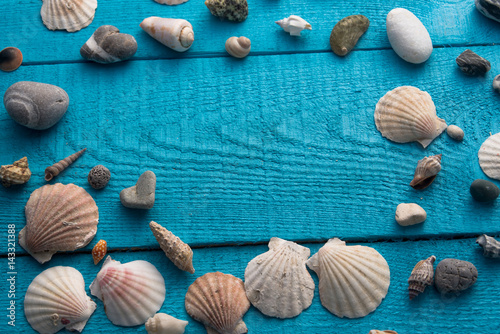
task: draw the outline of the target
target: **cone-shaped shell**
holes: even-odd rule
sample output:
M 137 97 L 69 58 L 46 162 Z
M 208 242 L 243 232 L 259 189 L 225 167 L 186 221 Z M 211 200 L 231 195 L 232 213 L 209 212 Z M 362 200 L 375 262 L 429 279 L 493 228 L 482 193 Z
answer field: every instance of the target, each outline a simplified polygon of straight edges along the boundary
M 330 36 L 330 45 L 334 53 L 340 56 L 345 56 L 354 48 L 359 39 L 368 29 L 370 22 L 364 15 L 351 15 L 340 20 L 334 27 Z
M 140 260 L 122 264 L 118 261 L 113 260 L 108 256 L 97 276 L 90 286 L 91 294 L 103 301 L 107 317 L 114 324 L 120 326 L 134 326 L 143 324 L 159 310 L 164 302 L 166 290 L 163 277 L 157 269 L 149 262 Z
M 24 301 L 24 310 L 26 317 L 32 328 L 42 334 L 50 334 L 55 333 L 64 328 L 81 332 L 97 305 L 86 295 L 84 279 L 80 272 L 72 267 L 57 266 L 48 269 L 39 274 L 32 282 L 27 289 Z
M 424 260 L 419 261 L 414 268 L 408 280 L 409 288 L 409 296 L 410 300 L 412 299 L 421 293 L 424 292 L 425 288 L 433 283 L 434 271 L 433 265 L 436 259 L 436 258 L 433 254 L 432 256 Z
M 484 141 L 480 148 L 478 153 L 479 163 L 481 168 L 485 174 L 491 178 L 495 179 L 500 180 L 500 132 L 491 136 Z
M 290 17 L 274 22 L 277 24 L 286 32 L 287 32 L 292 36 L 299 36 L 301 35 L 301 31 L 306 30 L 312 30 L 312 26 L 306 21 L 300 17 L 295 15 L 288 16 Z
M 181 52 L 187 51 L 191 46 L 194 40 L 194 34 L 192 25 L 187 21 L 182 19 L 178 19 L 155 17 L 151 17 L 144 19 L 139 26 L 152 37 L 164 45 L 176 51 Z
M 73 32 L 78 31 L 88 26 L 93 20 L 97 6 L 97 0 L 43 0 L 43 4 L 41 10 L 41 15 L 44 25 L 50 30 L 66 30 L 69 32 Z
M 269 243 L 269 251 L 256 257 L 250 261 L 245 271 L 245 287 L 247 296 L 251 303 L 263 313 L 271 317 L 284 318 L 289 318 L 297 316 L 305 309 L 311 305 L 314 294 L 314 282 L 307 269 L 305 264 L 310 255 L 310 250 L 293 242 L 288 241 L 278 238 L 272 238 Z
M 410 184 L 414 189 L 421 190 L 427 188 L 434 180 L 441 169 L 441 160 L 442 154 L 426 157 L 425 157 L 419 161 L 415 170 L 414 177 Z
M 483 249 L 483 254 L 485 257 L 496 258 L 500 258 L 500 242 L 493 238 L 484 234 L 477 238 L 476 243 L 478 243 Z
M 225 46 L 226 51 L 232 56 L 238 58 L 242 58 L 246 57 L 249 53 L 251 48 L 251 40 L 243 36 L 240 37 L 231 37 L 226 41 Z
M 374 115 L 376 126 L 383 136 L 395 142 L 402 143 L 417 141 L 425 148 L 438 136 L 445 130 L 447 126 L 445 121 L 437 117 L 435 106 L 429 94 L 415 87 L 409 86 L 402 86 L 386 93 L 377 103 Z
M 346 246 L 344 242 L 335 237 L 329 240 L 318 252 L 307 261 L 307 266 L 316 272 L 319 278 L 319 292 L 322 305 L 338 317 L 358 318 L 363 317 L 376 309 L 387 294 L 390 282 L 390 271 L 387 262 L 375 249 L 364 246 Z
M 12 185 L 18 184 L 22 184 L 27 183 L 31 176 L 31 172 L 29 169 L 27 157 L 24 157 L 17 161 L 16 161 L 11 165 L 5 165 L 1 166 L 0 171 L 0 179 L 3 186 L 8 187 Z
M 65 185 L 59 183 L 52 185 L 46 185 L 34 191 L 31 195 L 25 207 L 26 225 L 19 233 L 19 244 L 40 263 L 44 263 L 50 260 L 53 254 L 59 251 L 72 251 L 87 245 L 96 234 L 99 215 L 97 206 L 91 196 L 82 188 L 73 184 Z
M 153 317 L 148 319 L 145 325 L 148 334 L 183 334 L 187 325 L 188 325 L 188 321 L 179 320 L 167 314 L 163 313 L 158 313 Z
M 83 149 L 61 160 L 53 165 L 46 168 L 45 171 L 45 180 L 48 181 L 52 180 L 54 177 L 58 175 L 81 156 L 86 150 L 86 148 Z
M 204 324 L 208 334 L 240 334 L 247 333 L 248 329 L 242 319 L 243 315 L 248 311 L 250 304 L 246 296 L 243 282 L 238 278 L 231 275 L 218 272 L 213 272 L 204 275 L 195 280 L 188 290 L 185 300 L 185 307 L 188 314 L 194 319 Z

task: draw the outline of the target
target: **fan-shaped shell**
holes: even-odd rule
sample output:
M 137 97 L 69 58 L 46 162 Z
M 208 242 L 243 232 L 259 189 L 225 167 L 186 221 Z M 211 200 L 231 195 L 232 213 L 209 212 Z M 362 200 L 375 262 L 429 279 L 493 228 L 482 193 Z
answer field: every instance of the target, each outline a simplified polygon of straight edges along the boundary
M 163 313 L 158 313 L 153 317 L 148 319 L 145 325 L 148 334 L 183 334 L 187 325 L 188 325 L 188 321 L 179 320 L 167 314 Z
M 354 48 L 359 39 L 368 29 L 370 22 L 364 15 L 351 15 L 340 20 L 333 28 L 330 37 L 330 45 L 334 53 L 340 56 L 345 56 Z
M 23 184 L 29 181 L 31 176 L 31 172 L 29 169 L 27 157 L 24 157 L 19 160 L 15 161 L 12 165 L 4 165 L 0 167 L 0 179 L 3 186 L 8 187 L 15 184 Z
M 436 258 L 433 254 L 432 256 L 424 260 L 419 261 L 415 266 L 408 280 L 409 286 L 409 296 L 410 300 L 414 298 L 421 293 L 424 292 L 425 288 L 433 283 L 434 274 L 434 270 L 433 265 L 436 259 Z
M 50 334 L 55 333 L 64 328 L 71 330 L 82 331 L 86 323 L 95 309 L 96 305 L 91 298 L 86 295 L 84 279 L 80 272 L 72 267 L 57 266 L 48 269 L 39 274 L 32 282 L 27 289 L 24 301 L 24 310 L 26 317 L 32 328 L 42 334 Z
M 434 180 L 441 169 L 441 160 L 442 154 L 426 157 L 425 157 L 419 161 L 415 170 L 414 177 L 410 184 L 414 189 L 421 190 L 427 188 Z
M 118 261 L 113 260 L 108 256 L 97 276 L 90 286 L 91 294 L 103 301 L 107 317 L 113 324 L 121 326 L 134 326 L 143 324 L 159 310 L 164 302 L 166 292 L 164 278 L 154 265 L 146 261 L 138 260 L 122 264 Z
M 374 115 L 376 126 L 383 136 L 395 142 L 402 143 L 417 141 L 425 148 L 438 136 L 445 130 L 447 126 L 445 121 L 437 117 L 435 106 L 429 94 L 412 86 L 402 86 L 386 93 L 377 103 Z
M 491 178 L 495 179 L 500 180 L 500 133 L 491 136 L 483 142 L 480 148 L 478 153 L 479 163 L 484 173 Z
M 50 260 L 53 254 L 59 251 L 72 251 L 87 245 L 96 234 L 99 215 L 97 206 L 91 196 L 82 188 L 73 184 L 65 185 L 59 183 L 52 185 L 46 185 L 34 191 L 31 195 L 25 207 L 26 225 L 19 233 L 19 244 L 40 263 L 44 263 Z
M 310 255 L 310 250 L 293 242 L 288 241 L 278 238 L 272 238 L 269 243 L 269 251 L 256 257 L 250 261 L 245 271 L 245 284 L 246 294 L 251 303 L 263 313 L 271 317 L 284 318 L 289 318 L 297 316 L 305 309 L 311 305 L 314 294 L 314 282 L 307 269 L 305 264 Z
M 250 304 L 246 296 L 243 282 L 238 278 L 231 275 L 218 272 L 208 273 L 200 277 L 194 281 L 189 288 L 185 300 L 185 307 L 188 314 L 196 320 L 204 324 L 208 334 L 242 334 L 248 332 L 246 325 L 242 320 L 243 315 L 248 311 Z
M 97 0 L 43 0 L 43 4 L 41 10 L 41 15 L 44 25 L 50 30 L 66 30 L 69 32 L 73 32 L 78 31 L 88 26 L 93 20 L 97 6 Z
M 357 318 L 365 316 L 376 309 L 387 294 L 390 282 L 390 271 L 387 262 L 375 249 L 364 246 L 346 246 L 344 242 L 335 237 L 329 240 L 318 252 L 307 261 L 307 266 L 316 272 L 319 278 L 319 292 L 322 304 L 331 312 L 339 317 Z

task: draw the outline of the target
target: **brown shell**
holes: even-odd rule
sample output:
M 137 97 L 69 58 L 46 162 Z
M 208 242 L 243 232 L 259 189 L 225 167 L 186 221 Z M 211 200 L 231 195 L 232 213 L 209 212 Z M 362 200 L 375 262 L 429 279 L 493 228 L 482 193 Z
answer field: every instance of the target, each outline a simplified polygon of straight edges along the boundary
M 414 189 L 421 190 L 427 188 L 434 180 L 441 169 L 441 160 L 442 154 L 433 156 L 425 157 L 419 161 L 415 170 L 414 177 L 410 184 Z
M 15 71 L 22 64 L 23 58 L 22 52 L 18 48 L 12 47 L 8 47 L 0 51 L 0 70 L 7 72 Z
M 409 294 L 410 300 L 412 299 L 425 290 L 425 288 L 433 283 L 434 271 L 433 265 L 436 259 L 436 258 L 433 254 L 432 256 L 424 260 L 419 261 L 414 268 L 408 280 L 409 286 Z
M 23 158 L 15 162 L 11 165 L 5 165 L 1 166 L 0 171 L 0 179 L 4 187 L 8 187 L 15 184 L 22 184 L 27 183 L 31 176 L 31 171 L 29 170 L 28 165 L 27 157 L 23 157 Z
M 58 175 L 63 171 L 71 164 L 79 158 L 86 150 L 86 148 L 83 149 L 61 160 L 53 165 L 46 168 L 45 171 L 45 180 L 48 181 L 52 180 L 54 177 Z
M 359 39 L 367 30 L 370 24 L 370 22 L 368 18 L 362 15 L 351 15 L 340 20 L 333 28 L 330 37 L 330 45 L 333 52 L 340 56 L 345 56 L 354 48 Z

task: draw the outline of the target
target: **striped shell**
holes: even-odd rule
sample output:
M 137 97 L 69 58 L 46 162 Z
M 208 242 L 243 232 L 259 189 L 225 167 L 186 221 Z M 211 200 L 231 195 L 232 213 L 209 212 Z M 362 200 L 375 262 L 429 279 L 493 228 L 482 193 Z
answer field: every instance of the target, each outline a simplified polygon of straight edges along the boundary
M 53 254 L 59 251 L 72 251 L 85 246 L 90 242 L 96 233 L 99 216 L 98 209 L 92 197 L 82 188 L 73 184 L 65 185 L 59 183 L 52 185 L 46 185 L 34 191 L 31 195 L 25 207 L 26 225 L 19 233 L 19 244 L 40 263 L 44 263 L 50 260 Z
M 97 0 L 43 0 L 43 4 L 41 10 L 41 15 L 44 25 L 50 30 L 66 30 L 69 32 L 74 32 L 86 27 L 93 21 L 97 5 Z
M 31 176 L 31 172 L 29 169 L 27 157 L 24 157 L 19 160 L 14 162 L 12 165 L 5 165 L 1 166 L 0 171 L 0 179 L 3 186 L 6 187 L 17 184 L 23 184 L 29 181 Z
M 483 249 L 483 254 L 485 257 L 496 258 L 500 258 L 500 241 L 497 240 L 492 237 L 491 237 L 484 234 L 477 238 L 476 243 L 480 245 Z
M 434 180 L 441 169 L 441 160 L 442 154 L 426 157 L 425 157 L 419 161 L 415 170 L 414 177 L 410 184 L 414 189 L 421 190 L 427 188 Z
M 365 316 L 376 309 L 387 294 L 390 283 L 390 271 L 387 262 L 375 249 L 364 246 L 348 246 L 337 238 L 329 240 L 320 250 L 307 261 L 307 266 L 316 272 L 319 278 L 319 292 L 322 305 L 332 313 L 339 317 L 357 318 Z
M 225 47 L 226 51 L 232 56 L 236 58 L 242 58 L 246 57 L 249 53 L 251 49 L 251 40 L 243 36 L 240 37 L 230 37 L 230 38 L 226 40 Z
M 434 270 L 433 265 L 436 259 L 436 258 L 433 254 L 432 256 L 424 260 L 419 261 L 415 266 L 408 280 L 409 288 L 409 296 L 410 300 L 411 300 L 421 293 L 423 293 L 426 287 L 433 283 L 434 274 Z
M 340 56 L 345 56 L 354 48 L 359 39 L 368 29 L 370 22 L 368 18 L 362 15 L 351 15 L 340 20 L 333 28 L 330 37 L 330 45 L 333 52 Z
M 479 163 L 484 173 L 491 178 L 495 179 L 500 180 L 500 133 L 491 136 L 483 142 L 480 148 L 478 153 Z

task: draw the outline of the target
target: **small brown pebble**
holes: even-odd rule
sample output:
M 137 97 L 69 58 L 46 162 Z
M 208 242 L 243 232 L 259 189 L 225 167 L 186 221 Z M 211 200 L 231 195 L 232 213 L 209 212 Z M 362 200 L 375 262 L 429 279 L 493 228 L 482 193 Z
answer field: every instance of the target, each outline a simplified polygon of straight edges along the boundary
M 101 189 L 105 187 L 108 183 L 110 179 L 110 171 L 105 166 L 101 165 L 97 165 L 89 172 L 88 177 L 88 181 L 92 188 L 97 189 Z

